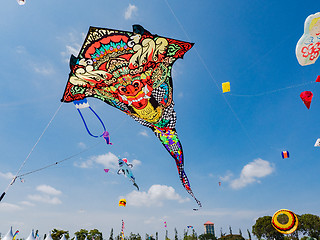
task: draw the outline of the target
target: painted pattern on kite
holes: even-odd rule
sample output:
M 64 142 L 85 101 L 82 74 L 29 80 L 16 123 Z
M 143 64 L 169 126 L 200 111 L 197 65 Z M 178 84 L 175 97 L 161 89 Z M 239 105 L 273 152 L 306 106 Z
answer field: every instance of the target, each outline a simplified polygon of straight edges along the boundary
M 184 170 L 184 163 L 182 147 L 175 129 L 176 119 L 176 114 L 174 110 L 173 94 L 171 73 L 173 64 L 177 59 L 182 57 L 193 45 L 192 43 L 167 38 L 151 34 L 142 27 L 138 25 L 133 25 L 133 32 L 90 27 L 88 34 L 77 58 L 71 55 L 70 64 L 71 71 L 62 101 L 66 102 L 70 102 L 83 99 L 87 97 L 95 97 L 124 112 L 138 122 L 143 125 L 152 129 L 154 133 L 172 156 L 175 159 L 181 181 L 184 187 L 195 199 L 200 207 L 202 205 L 194 196 L 191 190 L 189 182 Z

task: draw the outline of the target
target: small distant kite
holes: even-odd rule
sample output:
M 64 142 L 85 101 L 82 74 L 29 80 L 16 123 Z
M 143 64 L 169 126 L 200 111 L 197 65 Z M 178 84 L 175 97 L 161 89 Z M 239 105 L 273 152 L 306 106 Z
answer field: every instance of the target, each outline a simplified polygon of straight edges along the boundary
M 318 75 L 316 81 L 316 82 L 320 82 L 320 75 Z
M 126 204 L 126 199 L 120 199 L 119 202 L 119 206 L 124 206 L 125 208 Z
M 108 145 L 112 145 L 112 142 L 111 144 L 110 139 L 109 132 L 105 131 L 102 136 L 103 136 L 103 137 Z
M 187 226 L 187 228 L 189 228 L 193 229 L 193 226 Z
M 108 173 L 110 169 L 104 169 L 105 172 Z
M 319 147 L 320 145 L 320 138 L 318 138 L 314 146 L 317 147 Z
M 23 5 L 27 2 L 24 0 L 17 0 L 17 1 L 19 5 Z
M 282 210 L 279 210 L 273 215 L 272 220 L 271 222 L 273 226 L 278 232 L 286 234 L 290 234 L 294 232 L 297 229 L 298 225 L 298 219 L 296 215 L 292 211 L 284 209 L 280 209 Z M 286 216 L 288 220 L 286 223 L 283 223 L 283 221 L 279 221 L 282 216 L 280 215 L 286 215 Z M 284 217 L 282 220 L 285 219 Z
M 165 223 L 165 227 L 167 227 L 167 222 L 165 220 L 164 225 Z
M 282 151 L 282 153 L 281 154 L 283 159 L 288 158 L 289 158 L 289 152 L 287 151 Z
M 19 232 L 19 230 L 17 230 L 14 235 L 12 239 L 13 240 L 15 240 Z
M 125 159 L 124 157 L 124 159 L 120 159 L 118 160 L 119 166 L 118 174 L 120 174 L 122 173 L 132 181 L 134 186 L 139 190 L 139 188 L 137 184 L 135 182 L 135 177 L 134 177 L 132 172 L 131 169 L 133 166 L 130 162 L 128 165 L 126 157 Z
M 121 234 L 121 239 L 124 240 L 124 222 L 122 219 L 122 226 L 120 236 Z
M 222 89 L 223 93 L 228 92 L 230 92 L 230 82 L 225 82 L 223 83 L 222 84 Z
M 221 186 L 221 182 L 217 183 L 220 185 L 218 186 Z
M 300 97 L 304 103 L 307 108 L 310 109 L 311 101 L 312 101 L 313 93 L 310 91 L 305 91 L 301 93 L 300 96 Z
M 319 13 L 309 15 L 305 21 L 304 28 L 304 33 L 300 39 L 299 40 L 296 46 L 296 56 L 299 63 L 299 64 L 303 66 L 313 64 L 317 60 L 319 56 L 320 44 L 320 12 L 317 12 Z

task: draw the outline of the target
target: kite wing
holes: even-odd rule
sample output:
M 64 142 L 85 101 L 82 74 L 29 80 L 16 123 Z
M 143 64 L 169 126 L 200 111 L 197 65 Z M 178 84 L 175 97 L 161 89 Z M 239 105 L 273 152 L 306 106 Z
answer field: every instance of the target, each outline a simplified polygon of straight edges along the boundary
M 152 34 L 139 25 L 133 25 L 133 32 L 92 27 L 90 28 L 83 45 L 77 57 L 71 55 L 70 64 L 71 70 L 62 100 L 64 102 L 70 102 L 88 97 L 97 98 L 122 111 L 143 125 L 150 128 L 175 160 L 181 181 L 184 187 L 201 207 L 201 203 L 194 196 L 187 177 L 184 171 L 184 162 L 182 148 L 175 128 L 176 120 L 176 114 L 174 110 L 172 79 L 171 75 L 174 62 L 183 56 L 193 45 L 192 43 L 167 38 Z
M 305 19 L 304 29 L 304 33 L 300 39 L 299 40 L 296 46 L 296 56 L 299 63 L 299 64 L 303 66 L 315 63 L 319 56 L 320 44 L 320 12 L 318 12 L 318 13 L 308 16 L 306 20 Z

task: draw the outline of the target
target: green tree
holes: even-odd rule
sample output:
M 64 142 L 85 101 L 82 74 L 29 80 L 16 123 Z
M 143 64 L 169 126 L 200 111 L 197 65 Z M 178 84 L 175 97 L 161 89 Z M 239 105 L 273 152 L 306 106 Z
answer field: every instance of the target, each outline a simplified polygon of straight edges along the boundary
M 81 230 L 74 233 L 74 234 L 77 238 L 79 240 L 84 240 L 88 235 L 88 230 L 85 229 L 81 229 Z
M 223 233 L 222 228 L 220 228 L 220 237 L 227 235 L 225 234 L 227 233 Z
M 68 231 L 53 229 L 51 235 L 52 239 L 55 240 L 60 240 L 63 235 L 67 238 L 65 239 L 69 239 L 69 233 Z
M 197 235 L 194 229 L 193 230 L 191 235 L 186 235 L 188 234 L 185 235 L 183 240 L 197 240 Z
M 249 240 L 253 239 L 251 238 L 251 234 L 248 228 L 247 231 L 249 239 Z
M 255 225 L 252 226 L 252 232 L 259 240 L 262 238 L 264 238 L 268 240 L 272 240 L 274 239 L 279 240 L 283 240 L 284 239 L 284 235 L 276 230 L 272 225 L 271 223 L 272 217 L 270 216 L 265 216 L 257 219 Z
M 298 227 L 298 230 L 304 234 L 309 236 L 313 238 L 319 239 L 320 237 L 320 217 L 316 215 L 310 214 L 304 214 L 300 216 L 299 217 L 299 221 L 300 227 Z
M 174 239 L 177 240 L 178 240 L 178 233 L 176 228 L 173 230 L 175 231 L 175 235 Z
M 199 235 L 198 239 L 201 240 L 216 240 L 216 238 L 213 234 L 209 233 L 205 234 L 203 234 Z
M 98 240 L 103 240 L 103 236 L 101 232 L 97 229 L 92 229 L 94 230 L 90 230 L 88 234 L 87 238 L 91 240 L 91 239 Z
M 131 232 L 129 236 L 129 240 L 141 240 L 141 236 L 139 234 L 135 234 Z
M 156 232 L 156 240 L 158 240 L 158 232 Z
M 109 240 L 113 240 L 113 229 L 112 227 L 110 234 Z
M 232 229 L 230 225 L 229 227 L 229 232 L 232 237 Z
M 240 235 L 235 234 L 231 234 L 223 236 L 222 237 L 217 240 L 246 240 Z
M 148 234 L 146 234 L 146 240 L 155 240 L 153 236 Z
M 166 240 L 170 240 L 168 237 L 168 230 L 166 230 L 165 239 Z

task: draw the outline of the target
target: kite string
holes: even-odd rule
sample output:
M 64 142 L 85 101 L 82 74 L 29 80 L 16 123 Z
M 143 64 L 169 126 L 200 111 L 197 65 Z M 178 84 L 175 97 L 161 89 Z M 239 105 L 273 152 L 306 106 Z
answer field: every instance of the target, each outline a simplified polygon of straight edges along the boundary
M 15 180 L 18 176 L 20 172 L 26 163 L 32 153 L 37 145 L 40 141 L 46 131 L 56 116 L 60 109 L 63 103 L 64 102 L 62 102 L 47 125 L 38 139 L 34 145 L 25 159 L 18 170 L 11 182 L 7 187 L 5 191 L 3 192 L 6 192 L 14 182 Z
M 56 161 L 56 162 L 45 166 L 28 172 L 18 175 L 17 178 L 20 177 L 22 177 L 36 172 L 41 171 L 45 169 L 56 165 L 60 163 L 71 159 L 83 153 L 88 151 L 97 146 L 102 143 L 100 142 L 86 149 L 74 154 L 59 161 Z M 120 128 L 127 120 L 128 119 L 124 119 L 121 124 L 117 127 L 113 133 L 117 132 Z
M 220 93 L 224 99 L 228 106 L 231 111 L 243 130 L 252 144 L 252 146 L 255 146 L 255 144 L 253 140 L 251 138 L 246 129 L 242 123 L 240 119 L 234 110 L 229 102 L 226 98 L 224 94 Z M 217 82 L 210 71 L 208 67 L 201 56 L 196 47 L 194 46 L 195 51 L 202 64 L 206 70 L 209 75 L 211 79 L 215 84 L 218 89 L 220 90 L 220 88 Z M 191 42 L 191 40 L 189 36 L 181 23 L 178 18 L 169 4 L 167 0 L 164 0 L 175 19 L 186 36 L 189 42 Z
M 228 95 L 240 97 L 254 97 L 261 96 L 265 95 L 270 94 L 284 90 L 292 88 L 294 88 L 307 85 L 315 83 L 315 81 L 309 81 L 311 82 L 304 83 L 293 85 L 286 87 L 278 89 L 265 92 L 256 94 L 246 95 L 238 94 L 228 93 Z

